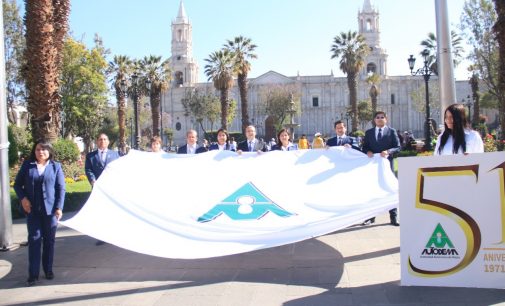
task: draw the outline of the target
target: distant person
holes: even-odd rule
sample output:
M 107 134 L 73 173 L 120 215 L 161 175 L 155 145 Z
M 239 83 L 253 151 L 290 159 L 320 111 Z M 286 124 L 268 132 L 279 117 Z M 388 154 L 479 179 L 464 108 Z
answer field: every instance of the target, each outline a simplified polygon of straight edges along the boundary
M 222 129 L 222 128 L 218 130 L 217 135 L 217 142 L 210 145 L 209 150 L 224 150 L 235 151 L 232 147 L 231 143 L 229 140 L 229 136 L 228 132 L 224 129 Z
M 267 145 L 268 146 L 268 150 L 272 150 L 273 146 L 275 146 L 278 142 L 278 141 L 276 142 L 275 138 L 271 138 L 271 139 Z
M 120 157 L 117 151 L 108 148 L 110 142 L 108 136 L 104 133 L 100 133 L 96 141 L 97 146 L 97 150 L 91 152 L 86 155 L 85 168 L 86 175 L 90 184 L 93 186 L 94 184 L 108 164 Z
M 371 158 L 376 154 L 380 154 L 380 156 L 389 160 L 391 170 L 394 174 L 394 169 L 393 158 L 395 153 L 399 152 L 401 148 L 396 130 L 386 125 L 387 121 L 386 113 L 382 111 L 375 112 L 374 119 L 375 127 L 366 131 L 362 151 Z M 399 226 L 397 219 L 397 209 L 395 208 L 389 211 L 391 225 Z M 364 224 L 371 224 L 375 222 L 375 217 L 370 219 L 366 220 Z
M 27 281 L 27 286 L 33 286 L 38 281 L 41 261 L 46 280 L 50 280 L 54 279 L 53 266 L 55 238 L 58 222 L 61 218 L 64 204 L 65 190 L 65 181 L 63 171 L 60 163 L 54 161 L 54 153 L 52 145 L 48 142 L 44 140 L 39 140 L 34 145 L 31 152 L 30 158 L 24 161 L 15 179 L 14 189 L 26 216 L 28 235 L 28 239 L 29 275 Z
M 197 138 L 197 133 L 195 130 L 191 129 L 187 131 L 186 136 L 186 144 L 182 146 L 177 150 L 177 154 L 197 154 L 202 153 L 207 151 L 207 148 L 198 145 L 197 142 L 198 136 Z
M 440 136 L 438 137 L 434 152 L 434 155 L 450 155 L 457 154 L 480 153 L 484 152 L 484 147 L 482 139 L 479 133 L 471 128 L 466 117 L 465 106 L 461 104 L 452 104 L 445 109 L 444 116 L 444 130 Z
M 236 142 L 234 137 L 231 137 L 230 140 L 230 150 L 232 151 L 236 151 L 237 149 L 237 142 Z
M 256 130 L 254 126 L 250 125 L 248 127 L 247 125 L 245 132 L 246 140 L 241 142 L 238 144 L 237 153 L 246 152 L 267 152 L 267 146 L 265 142 L 260 140 L 256 138 Z
M 290 137 L 289 133 L 287 129 L 282 129 L 278 132 L 277 136 L 277 140 L 276 144 L 272 146 L 272 151 L 277 150 L 284 151 L 288 151 L 297 150 L 297 147 L 290 141 Z
M 307 138 L 305 134 L 304 135 L 303 133 L 298 142 L 298 148 L 301 149 L 309 149 L 309 143 Z
M 314 136 L 316 137 L 313 139 L 312 146 L 313 149 L 321 149 L 325 147 L 325 144 L 323 139 L 322 138 L 321 133 L 317 132 Z
M 343 146 L 347 148 L 353 148 L 359 151 L 359 147 L 355 146 L 354 147 L 354 142 L 352 138 L 347 136 L 346 133 L 346 127 L 344 122 L 340 120 L 339 120 L 334 123 L 334 127 L 336 135 L 336 136 L 329 139 L 326 144 L 327 147 L 339 146 Z
M 151 145 L 151 152 L 158 153 L 164 153 L 164 151 L 162 149 L 162 141 L 160 137 L 158 136 L 153 136 L 150 141 Z

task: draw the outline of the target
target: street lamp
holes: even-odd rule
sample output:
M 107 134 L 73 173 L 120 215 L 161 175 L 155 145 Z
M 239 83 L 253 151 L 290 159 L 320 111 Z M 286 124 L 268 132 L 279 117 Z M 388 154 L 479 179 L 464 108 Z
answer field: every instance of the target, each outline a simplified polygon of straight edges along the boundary
M 462 104 L 468 107 L 468 114 L 467 118 L 469 123 L 472 123 L 471 111 L 472 101 L 470 97 L 470 95 L 468 95 L 466 99 L 464 97 L 462 100 Z
M 425 85 L 426 118 L 425 127 L 425 150 L 430 151 L 432 150 L 431 140 L 431 136 L 432 126 L 430 115 L 429 92 L 429 88 L 428 88 L 430 76 L 435 73 L 430 68 L 428 64 L 429 52 L 426 48 L 422 53 L 424 64 L 425 65 L 417 70 L 418 71 L 413 71 L 415 64 L 416 59 L 412 55 L 408 58 L 408 62 L 412 77 L 416 75 L 421 75 L 424 77 Z
M 134 117 L 135 143 L 133 144 L 133 148 L 137 150 L 138 150 L 140 146 L 140 142 L 141 138 L 139 126 L 139 110 L 140 112 L 139 105 L 139 92 L 140 90 L 138 82 L 138 78 L 139 78 L 136 72 L 131 76 L 131 86 L 132 84 L 131 94 L 133 99 L 134 113 Z

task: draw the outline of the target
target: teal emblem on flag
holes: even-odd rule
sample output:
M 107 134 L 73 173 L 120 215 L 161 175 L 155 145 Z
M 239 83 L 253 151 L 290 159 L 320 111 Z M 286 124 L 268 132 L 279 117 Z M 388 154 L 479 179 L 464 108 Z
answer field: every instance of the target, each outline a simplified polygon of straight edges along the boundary
M 225 199 L 220 203 L 216 205 L 206 213 L 199 217 L 197 221 L 202 223 L 211 221 L 223 214 L 225 214 L 233 220 L 255 220 L 261 218 L 270 212 L 280 217 L 288 217 L 296 215 L 285 210 L 265 196 L 256 186 L 255 186 L 250 182 L 244 185 Z

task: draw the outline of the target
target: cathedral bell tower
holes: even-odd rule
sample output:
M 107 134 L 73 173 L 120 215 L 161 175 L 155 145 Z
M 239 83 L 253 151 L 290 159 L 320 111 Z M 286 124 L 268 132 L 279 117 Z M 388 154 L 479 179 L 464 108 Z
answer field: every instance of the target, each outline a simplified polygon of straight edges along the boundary
M 374 73 L 382 76 L 387 75 L 387 55 L 384 49 L 383 50 L 380 46 L 379 14 L 375 7 L 371 4 L 371 0 L 364 0 L 363 8 L 358 13 L 359 32 L 365 39 L 366 43 L 370 49 L 369 54 L 366 59 L 366 65 L 360 74 L 364 79 L 370 73 Z
M 172 87 L 184 87 L 195 86 L 193 85 L 199 81 L 197 79 L 198 75 L 198 65 L 192 55 L 192 27 L 186 14 L 182 0 L 181 0 L 177 17 L 172 23 L 172 33 L 171 50 L 170 67 L 172 70 Z

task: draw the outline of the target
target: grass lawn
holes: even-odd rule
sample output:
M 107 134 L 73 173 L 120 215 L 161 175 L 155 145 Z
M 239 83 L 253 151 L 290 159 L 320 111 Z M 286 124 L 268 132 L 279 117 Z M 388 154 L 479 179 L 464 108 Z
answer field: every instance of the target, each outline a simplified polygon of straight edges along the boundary
M 66 185 L 66 191 L 64 208 L 64 212 L 80 210 L 79 209 L 83 206 L 87 200 L 91 191 L 91 186 L 87 180 L 83 180 L 85 181 L 80 181 Z M 24 217 L 18 208 L 18 199 L 12 187 L 10 190 L 12 216 L 14 219 Z

